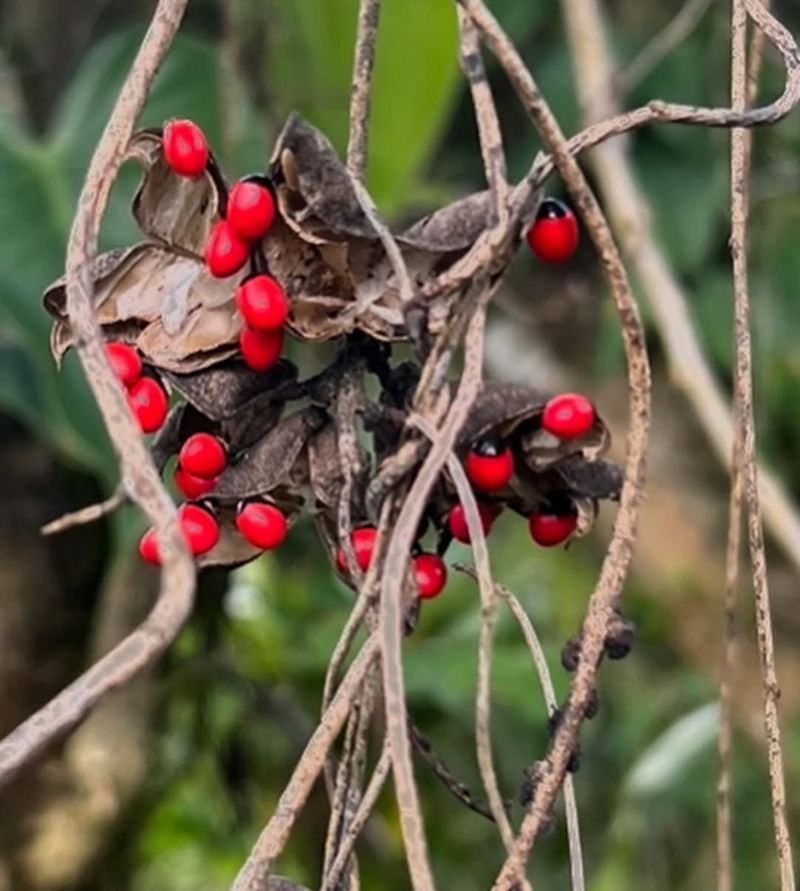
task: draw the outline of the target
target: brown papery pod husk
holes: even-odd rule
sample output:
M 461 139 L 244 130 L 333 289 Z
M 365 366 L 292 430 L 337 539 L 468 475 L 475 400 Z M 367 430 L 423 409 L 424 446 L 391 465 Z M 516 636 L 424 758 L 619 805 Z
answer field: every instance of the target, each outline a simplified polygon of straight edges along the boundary
M 165 376 L 175 390 L 199 411 L 211 420 L 220 421 L 231 417 L 243 410 L 252 399 L 262 394 L 267 394 L 279 387 L 297 379 L 298 371 L 295 365 L 287 360 L 281 360 L 266 372 L 257 372 L 250 369 L 241 361 L 232 360 L 196 372 L 185 374 L 167 372 Z
M 290 415 L 283 419 L 241 457 L 226 468 L 209 498 L 215 501 L 238 501 L 245 498 L 268 495 L 280 486 L 297 487 L 307 481 L 308 464 L 305 452 L 306 443 L 311 433 L 325 423 L 327 416 L 324 411 L 312 406 Z
M 141 231 L 152 241 L 164 244 L 174 251 L 190 254 L 201 260 L 210 229 L 219 215 L 218 194 L 212 178 L 208 172 L 196 179 L 179 176 L 166 164 L 161 146 L 161 133 L 156 130 L 142 130 L 133 135 L 129 145 L 125 160 L 134 160 L 144 168 L 143 176 L 132 203 L 132 213 Z
M 217 545 L 208 552 L 197 559 L 198 568 L 220 567 L 234 568 L 245 564 L 262 555 L 264 551 L 251 545 L 239 532 L 235 525 L 236 506 L 229 504 L 222 504 L 214 506 L 214 513 L 220 528 L 220 536 Z M 292 497 L 285 491 L 278 491 L 275 498 L 267 498 L 263 500 L 280 508 L 286 517 L 288 527 L 291 528 L 299 517 L 302 506 L 302 499 Z
M 307 339 L 321 339 L 359 329 L 381 340 L 406 339 L 404 305 L 398 281 L 375 231 L 358 200 L 350 173 L 340 160 L 326 136 L 296 115 L 291 115 L 277 141 L 270 168 L 282 218 L 295 235 L 312 247 L 321 260 L 348 282 L 348 294 L 326 295 L 319 293 L 315 299 L 293 313 L 293 332 Z M 489 196 L 484 192 L 460 200 L 426 217 L 407 230 L 395 236 L 412 279 L 419 285 L 433 273 L 443 271 L 471 246 L 488 224 Z

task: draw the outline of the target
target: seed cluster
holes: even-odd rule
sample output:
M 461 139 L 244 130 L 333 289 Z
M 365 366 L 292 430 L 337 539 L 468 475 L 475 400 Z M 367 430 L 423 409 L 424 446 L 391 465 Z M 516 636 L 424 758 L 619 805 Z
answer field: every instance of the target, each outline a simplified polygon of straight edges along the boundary
M 298 120 L 288 123 L 268 174 L 245 176 L 229 189 L 201 129 L 191 121 L 175 120 L 134 137 L 137 159 L 146 158 L 146 173 L 133 207 L 135 219 L 154 243 L 101 258 L 96 288 L 110 310 L 99 318 L 108 334 L 107 353 L 113 371 L 126 388 L 131 409 L 143 432 L 154 435 L 151 447 L 156 463 L 164 472 L 174 456 L 173 484 L 185 501 L 178 509 L 180 529 L 199 566 L 239 565 L 281 545 L 299 514 L 308 505 L 335 572 L 352 588 L 369 569 L 379 544 L 376 523 L 386 497 L 398 484 L 385 471 L 407 435 L 407 420 L 422 371 L 417 361 L 392 362 L 391 340 L 409 340 L 409 321 L 397 321 L 390 285 L 374 299 L 382 256 L 367 238 L 357 206 L 348 205 L 347 174 L 322 136 Z M 617 499 L 622 481 L 618 467 L 600 457 L 609 444 L 609 434 L 590 399 L 574 392 L 551 395 L 515 385 L 484 384 L 455 447 L 476 498 L 484 536 L 506 509 L 525 518 L 532 541 L 545 549 L 565 544 L 590 530 L 600 499 Z M 448 572 L 444 557 L 451 542 L 471 543 L 465 509 L 446 470 L 431 492 L 410 558 L 409 571 L 420 600 L 433 599 L 445 590 Z M 434 265 L 467 249 L 483 218 L 478 201 L 457 206 L 458 225 L 446 225 L 441 211 L 399 237 L 416 261 Z M 546 199 L 523 235 L 535 257 L 546 263 L 563 263 L 576 253 L 579 237 L 575 215 L 560 201 Z M 285 332 L 305 340 L 336 339 L 340 347 L 331 363 L 315 376 L 301 381 L 296 367 L 283 356 Z M 350 287 L 374 314 L 371 325 L 326 294 Z M 56 284 L 44 300 L 57 319 L 53 342 L 64 341 L 67 322 Z M 143 560 L 156 565 L 162 559 L 154 530 L 146 531 L 138 547 Z M 168 319 L 165 308 L 177 299 L 194 300 L 182 324 Z M 349 477 L 349 527 L 340 527 L 345 475 Z M 342 453 L 343 413 L 350 416 L 351 452 Z M 366 374 L 377 380 L 378 397 L 367 398 Z M 340 248 L 324 251 L 337 229 Z M 155 294 L 132 287 L 142 279 Z M 173 255 L 164 254 L 164 243 L 175 245 Z M 462 216 L 471 207 L 475 221 Z

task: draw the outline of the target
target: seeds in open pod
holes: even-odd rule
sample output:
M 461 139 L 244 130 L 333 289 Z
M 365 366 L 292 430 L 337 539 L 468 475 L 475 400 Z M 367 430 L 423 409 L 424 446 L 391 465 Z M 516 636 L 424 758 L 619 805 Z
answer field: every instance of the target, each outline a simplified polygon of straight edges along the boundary
M 577 248 L 579 240 L 578 223 L 572 210 L 559 200 L 550 198 L 542 201 L 535 220 L 528 230 L 526 237 L 529 248 L 538 259 L 546 263 L 555 264 L 564 262 L 573 256 Z
M 279 360 L 283 347 L 283 331 L 262 331 L 245 325 L 240 333 L 239 343 L 243 358 L 248 367 L 255 371 L 264 372 L 276 365 Z
M 190 473 L 183 467 L 179 465 L 175 468 L 174 477 L 174 483 L 179 492 L 189 500 L 197 500 L 212 492 L 215 487 L 217 482 L 217 478 L 204 478 Z
M 254 177 L 241 180 L 233 186 L 228 197 L 227 219 L 241 238 L 254 242 L 264 237 L 273 224 L 276 211 L 274 197 L 265 177 Z
M 225 446 L 217 437 L 205 432 L 199 432 L 188 437 L 181 447 L 179 454 L 179 461 L 181 468 L 191 475 L 207 480 L 216 479 L 223 471 L 227 464 L 227 452 Z
M 249 243 L 243 240 L 227 220 L 221 220 L 214 225 L 209 234 L 205 247 L 204 255 L 207 267 L 211 275 L 216 278 L 226 278 L 239 271 L 246 264 L 249 254 Z
M 447 580 L 447 569 L 443 560 L 437 554 L 423 553 L 413 558 L 413 567 L 420 599 L 432 599 L 438 596 L 444 590 Z
M 190 120 L 175 120 L 167 122 L 163 130 L 162 143 L 165 161 L 172 170 L 178 175 L 196 179 L 203 175 L 206 169 L 210 156 L 208 144 L 205 135 L 199 126 Z
M 271 550 L 278 547 L 286 538 L 288 527 L 286 517 L 280 509 L 268 503 L 255 501 L 243 503 L 238 509 L 235 521 L 237 529 L 246 540 L 253 545 L 263 550 Z
M 142 361 L 136 349 L 130 345 L 117 341 L 110 341 L 105 345 L 106 354 L 115 375 L 127 389 L 131 387 L 141 378 L 142 366 Z
M 578 514 L 572 505 L 559 507 L 544 506 L 529 516 L 529 529 L 530 535 L 534 542 L 543 547 L 554 547 L 567 541 L 576 529 L 578 521 Z
M 541 424 L 543 429 L 561 439 L 575 439 L 584 436 L 591 430 L 595 420 L 595 410 L 590 400 L 580 394 L 564 393 L 554 397 L 545 405 L 542 415 Z
M 274 278 L 264 273 L 249 278 L 239 286 L 236 292 L 236 306 L 247 324 L 251 328 L 263 331 L 276 331 L 282 328 L 288 316 L 289 303 L 283 288 Z
M 514 470 L 514 462 L 512 452 L 499 438 L 492 436 L 486 436 L 476 442 L 466 457 L 466 472 L 474 488 L 482 492 L 494 492 L 503 489 L 511 480 Z
M 131 386 L 128 391 L 128 404 L 143 433 L 149 434 L 158 431 L 164 423 L 168 413 L 168 398 L 162 386 L 154 379 L 150 377 L 142 377 Z
M 464 544 L 470 544 L 471 540 L 464 507 L 460 503 L 453 506 L 448 516 L 448 528 L 453 538 Z M 477 505 L 482 528 L 485 536 L 490 532 L 493 524 L 502 509 L 498 507 L 481 503 Z
M 364 526 L 354 530 L 351 535 L 351 540 L 358 567 L 363 572 L 367 571 L 372 559 L 377 538 L 377 529 L 371 526 Z M 347 573 L 347 562 L 344 550 L 340 548 L 336 557 L 337 566 L 342 573 Z

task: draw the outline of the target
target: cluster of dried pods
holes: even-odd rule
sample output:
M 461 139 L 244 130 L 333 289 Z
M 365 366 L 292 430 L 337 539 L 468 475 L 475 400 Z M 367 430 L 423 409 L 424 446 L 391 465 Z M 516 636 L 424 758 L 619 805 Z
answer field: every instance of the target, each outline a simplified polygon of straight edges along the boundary
M 182 530 L 199 566 L 237 566 L 280 544 L 304 507 L 311 510 L 334 571 L 354 588 L 353 570 L 367 571 L 375 547 L 377 518 L 389 489 L 375 485 L 380 469 L 400 447 L 421 365 L 410 359 L 392 364 L 392 343 L 411 341 L 423 359 L 426 336 L 436 333 L 437 312 L 428 311 L 424 336 L 412 337 L 409 311 L 382 246 L 353 189 L 352 181 L 324 136 L 294 115 L 281 133 L 267 173 L 242 178 L 230 190 L 200 128 L 185 120 L 135 134 L 127 154 L 145 169 L 131 209 L 146 241 L 99 256 L 94 269 L 96 312 L 107 339 L 107 353 L 113 370 L 127 389 L 130 407 L 144 432 L 154 434 L 151 450 L 162 473 L 175 455 L 174 484 L 186 501 L 179 509 Z M 622 482 L 619 467 L 601 457 L 610 442 L 607 429 L 590 400 L 576 394 L 551 395 L 516 385 L 485 384 L 458 439 L 457 450 L 477 497 L 485 534 L 505 507 L 527 518 L 532 539 L 541 546 L 561 545 L 591 529 L 600 499 L 617 499 Z M 486 223 L 487 195 L 481 192 L 430 215 L 396 237 L 407 266 L 418 281 L 447 269 L 470 247 Z M 470 535 L 453 480 L 444 472 L 430 496 L 411 559 L 420 599 L 435 597 L 445 588 L 447 573 L 442 557 L 453 539 L 469 544 Z M 543 200 L 525 236 L 532 252 L 544 262 L 563 262 L 577 250 L 578 230 L 574 215 L 560 201 Z M 296 365 L 282 356 L 284 331 L 303 342 L 337 341 L 335 354 L 323 371 L 301 381 Z M 45 291 L 44 304 L 55 320 L 50 344 L 58 361 L 72 343 L 62 279 Z M 353 444 L 357 460 L 342 455 L 339 412 L 345 390 L 352 395 L 349 409 L 360 426 Z M 349 531 L 355 563 L 349 562 L 338 531 L 345 476 L 349 476 Z M 140 554 L 148 562 L 159 563 L 158 543 L 151 529 L 140 541 Z

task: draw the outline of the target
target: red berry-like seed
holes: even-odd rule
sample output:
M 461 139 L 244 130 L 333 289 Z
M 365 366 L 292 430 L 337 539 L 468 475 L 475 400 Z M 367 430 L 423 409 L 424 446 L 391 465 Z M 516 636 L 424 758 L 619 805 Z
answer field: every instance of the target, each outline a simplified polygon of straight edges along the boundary
M 190 551 L 197 557 L 211 550 L 217 543 L 219 539 L 219 525 L 212 514 L 197 505 L 187 503 L 181 506 L 178 512 L 181 529 Z
M 377 538 L 377 530 L 369 525 L 354 530 L 351 535 L 351 540 L 356 559 L 356 563 L 362 572 L 366 572 L 371 562 Z M 339 549 L 336 559 L 339 570 L 343 573 L 347 573 L 347 561 L 343 549 Z
M 266 503 L 252 502 L 244 505 L 238 513 L 235 521 L 237 529 L 248 542 L 254 546 L 263 550 L 270 550 L 278 547 L 285 539 L 288 527 L 285 516 L 278 508 Z
M 261 331 L 245 326 L 240 333 L 239 343 L 244 361 L 252 370 L 263 372 L 274 366 L 279 360 L 283 346 L 283 331 Z
M 179 462 L 182 468 L 190 474 L 208 480 L 213 479 L 219 476 L 225 468 L 227 463 L 227 454 L 224 445 L 214 436 L 208 433 L 194 433 L 186 439 L 179 452 Z
M 275 217 L 275 205 L 272 193 L 268 188 L 256 182 L 248 181 L 239 181 L 230 191 L 227 208 L 227 218 L 241 238 L 253 241 L 263 238 L 271 227 Z
M 107 343 L 105 347 L 107 356 L 116 377 L 122 382 L 125 387 L 129 388 L 141 377 L 142 365 L 141 358 L 135 348 L 121 342 L 113 341 Z
M 540 512 L 529 515 L 529 532 L 534 542 L 543 547 L 551 547 L 561 544 L 571 536 L 577 525 L 577 514 L 573 513 L 561 514 Z
M 216 478 L 208 479 L 193 475 L 180 466 L 177 466 L 174 473 L 174 481 L 176 488 L 180 491 L 183 496 L 189 500 L 197 500 L 210 493 L 215 487 L 218 481 Z
M 142 377 L 128 389 L 128 402 L 132 412 L 137 419 L 140 429 L 145 433 L 153 433 L 160 429 L 166 419 L 168 411 L 168 399 L 166 393 L 162 387 L 155 379 L 148 377 Z
M 173 171 L 180 175 L 192 178 L 200 177 L 206 169 L 209 158 L 209 150 L 206 138 L 201 129 L 194 122 L 187 120 L 175 120 L 167 123 L 163 130 L 162 140 L 164 155 L 166 162 Z
M 241 269 L 247 261 L 249 254 L 249 244 L 241 238 L 227 220 L 223 220 L 216 223 L 210 231 L 205 248 L 205 259 L 207 267 L 212 276 L 219 278 L 224 278 L 232 275 Z
M 155 531 L 153 528 L 149 528 L 142 536 L 139 542 L 138 549 L 140 556 L 144 561 L 153 565 L 160 565 L 161 561 L 159 548 Z
M 483 440 L 470 450 L 466 460 L 466 472 L 474 488 L 483 492 L 494 492 L 504 488 L 508 483 L 513 475 L 514 467 L 513 455 L 510 449 L 494 442 L 489 440 Z
M 258 275 L 249 279 L 239 286 L 236 293 L 236 305 L 248 326 L 257 330 L 272 331 L 281 329 L 287 318 L 289 310 L 289 303 L 283 288 L 276 280 L 267 275 Z
M 413 559 L 413 565 L 419 596 L 423 599 L 433 599 L 443 591 L 447 581 L 447 569 L 443 560 L 437 554 L 421 554 Z
M 530 249 L 537 258 L 546 263 L 561 263 L 572 257 L 577 248 L 579 240 L 578 224 L 574 214 L 566 205 L 555 199 L 547 199 L 541 203 L 535 222 L 528 229 L 526 237 Z
M 595 410 L 590 400 L 580 394 L 566 393 L 554 397 L 545 405 L 541 421 L 542 427 L 548 432 L 562 439 L 574 439 L 586 435 L 591 429 L 595 420 Z
M 453 538 L 462 543 L 467 544 L 472 543 L 466 518 L 466 512 L 462 504 L 457 504 L 451 510 L 448 517 L 448 526 Z M 478 510 L 484 535 L 489 533 L 493 524 L 499 513 L 499 509 L 490 505 L 478 504 Z

